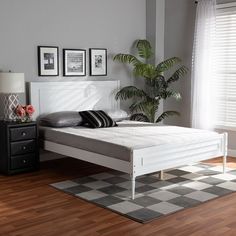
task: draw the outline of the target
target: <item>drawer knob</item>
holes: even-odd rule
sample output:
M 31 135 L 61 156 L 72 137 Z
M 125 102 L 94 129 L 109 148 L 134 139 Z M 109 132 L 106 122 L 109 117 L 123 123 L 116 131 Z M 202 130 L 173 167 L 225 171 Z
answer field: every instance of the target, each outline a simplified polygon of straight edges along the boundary
M 26 136 L 26 132 L 23 131 L 21 134 L 23 137 Z
M 25 145 L 24 147 L 23 145 L 22 150 L 26 150 L 27 149 Z
M 24 165 L 27 161 L 25 160 L 23 160 Z

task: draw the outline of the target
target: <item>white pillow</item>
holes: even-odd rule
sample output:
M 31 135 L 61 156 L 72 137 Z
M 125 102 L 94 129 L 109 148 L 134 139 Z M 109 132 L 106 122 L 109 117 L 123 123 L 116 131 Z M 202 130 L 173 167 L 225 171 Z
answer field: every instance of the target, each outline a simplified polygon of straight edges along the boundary
M 106 113 L 115 121 L 120 121 L 129 119 L 130 116 L 129 116 L 127 112 L 121 109 L 117 109 L 119 110 L 107 110 Z

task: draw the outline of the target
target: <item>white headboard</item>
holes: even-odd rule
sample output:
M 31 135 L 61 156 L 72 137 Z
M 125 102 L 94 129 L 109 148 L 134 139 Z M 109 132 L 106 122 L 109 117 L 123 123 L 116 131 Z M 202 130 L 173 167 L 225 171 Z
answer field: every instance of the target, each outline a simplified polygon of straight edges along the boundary
M 71 82 L 30 82 L 29 91 L 30 104 L 34 106 L 36 111 L 33 117 L 35 119 L 40 115 L 58 111 L 74 111 L 102 109 L 119 109 L 120 105 L 119 101 L 115 101 L 115 95 L 116 91 L 120 88 L 120 81 L 73 81 Z

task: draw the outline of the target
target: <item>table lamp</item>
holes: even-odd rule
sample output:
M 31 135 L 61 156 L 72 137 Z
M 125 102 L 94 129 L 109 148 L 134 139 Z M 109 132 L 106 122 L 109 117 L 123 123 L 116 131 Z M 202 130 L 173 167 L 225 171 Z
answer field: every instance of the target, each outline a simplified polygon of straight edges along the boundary
M 25 92 L 25 88 L 24 73 L 13 73 L 9 72 L 7 73 L 0 73 L 0 93 L 3 100 L 4 112 L 4 120 L 16 120 L 17 118 L 15 111 L 17 106 L 19 105 L 19 100 L 18 95 L 19 93 L 23 93 Z

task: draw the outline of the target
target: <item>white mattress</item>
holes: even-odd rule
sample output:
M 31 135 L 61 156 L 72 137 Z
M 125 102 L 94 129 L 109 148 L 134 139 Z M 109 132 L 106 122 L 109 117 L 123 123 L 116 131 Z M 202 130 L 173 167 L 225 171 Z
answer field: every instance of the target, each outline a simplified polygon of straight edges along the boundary
M 58 128 L 40 127 L 40 138 L 46 140 L 70 146 L 116 158 L 127 161 L 130 161 L 133 150 L 146 148 L 156 146 L 160 147 L 163 151 L 163 148 L 167 148 L 171 145 L 182 146 L 201 142 L 214 140 L 219 138 L 219 134 L 215 132 L 174 126 L 161 126 L 156 124 L 152 124 L 140 122 L 128 121 L 118 122 L 118 127 L 105 128 L 93 129 L 80 126 L 76 127 Z

